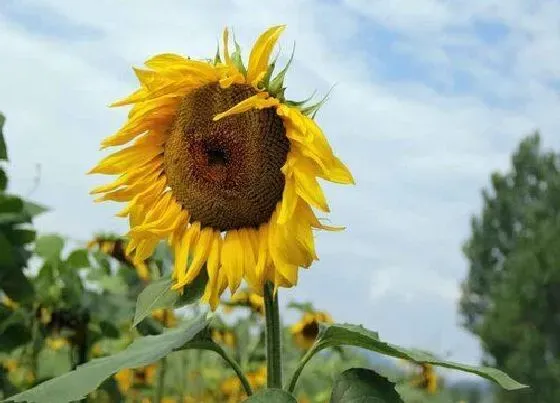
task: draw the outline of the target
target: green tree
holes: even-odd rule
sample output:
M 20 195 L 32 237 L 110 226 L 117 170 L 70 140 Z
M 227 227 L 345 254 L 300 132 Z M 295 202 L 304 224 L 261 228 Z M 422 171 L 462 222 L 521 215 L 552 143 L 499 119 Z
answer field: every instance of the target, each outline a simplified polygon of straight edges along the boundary
M 465 327 L 481 339 L 486 362 L 508 372 L 515 378 L 529 385 L 532 389 L 514 393 L 499 393 L 498 402 L 525 402 L 554 403 L 560 401 L 560 154 L 542 150 L 539 134 L 535 133 L 523 140 L 512 157 L 512 168 L 504 175 L 494 172 L 491 177 L 491 189 L 483 189 L 483 206 L 481 214 L 471 219 L 472 235 L 463 248 L 471 270 L 463 285 L 460 307 Z

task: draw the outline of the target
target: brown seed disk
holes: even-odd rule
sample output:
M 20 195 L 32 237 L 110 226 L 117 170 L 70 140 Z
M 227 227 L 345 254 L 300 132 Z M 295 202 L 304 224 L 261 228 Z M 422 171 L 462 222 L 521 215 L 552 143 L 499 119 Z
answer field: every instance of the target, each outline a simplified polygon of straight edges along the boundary
M 284 186 L 284 177 L 280 169 L 285 163 L 289 147 L 283 123 L 273 108 L 254 110 L 223 118 L 216 122 L 212 120 L 214 116 L 231 108 L 241 101 L 258 93 L 251 85 L 235 84 L 224 90 L 215 82 L 195 90 L 184 97 L 164 147 L 164 161 L 167 180 L 177 200 L 191 215 L 191 221 L 200 221 L 201 225 L 223 231 L 248 227 L 255 228 L 269 220 L 277 204 L 281 199 Z
M 315 339 L 317 336 L 319 332 L 319 326 L 318 322 L 314 321 L 312 322 L 307 324 L 303 326 L 302 332 L 303 336 L 308 339 Z

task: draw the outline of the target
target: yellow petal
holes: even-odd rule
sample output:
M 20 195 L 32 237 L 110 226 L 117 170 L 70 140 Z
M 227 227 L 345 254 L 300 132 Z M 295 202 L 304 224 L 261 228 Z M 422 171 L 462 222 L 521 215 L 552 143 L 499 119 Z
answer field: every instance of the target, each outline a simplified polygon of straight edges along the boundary
M 195 246 L 200 230 L 200 222 L 195 222 L 186 230 L 176 248 L 174 267 L 174 272 L 176 273 L 177 283 L 171 288 L 178 289 L 184 287 L 187 283 L 185 279 L 187 275 L 187 267 L 190 250 L 194 244 Z
M 236 230 L 229 230 L 226 234 L 222 247 L 221 256 L 221 261 L 222 269 L 226 274 L 231 292 L 233 293 L 237 290 L 244 275 L 243 269 L 244 265 L 243 254 L 239 240 L 239 236 Z
M 127 185 L 132 185 L 135 181 L 140 180 L 151 174 L 155 171 L 161 172 L 163 168 L 162 164 L 164 159 L 156 157 L 148 164 L 136 170 L 132 171 L 128 171 L 120 175 L 117 180 L 108 184 L 98 186 L 91 190 L 89 194 L 95 194 L 108 192 Z
M 268 224 L 262 224 L 259 228 L 258 239 L 259 243 L 257 253 L 257 262 L 254 271 L 255 272 L 254 279 L 252 286 L 259 292 L 263 292 L 262 291 L 266 277 L 266 273 L 267 265 L 269 259 L 268 246 Z
M 225 117 L 241 113 L 248 111 L 252 109 L 261 109 L 278 106 L 279 102 L 276 98 L 268 97 L 268 93 L 264 92 L 261 92 L 240 102 L 236 105 L 228 110 L 217 115 L 212 119 L 215 121 L 219 120 Z
M 224 62 L 229 66 L 233 66 L 233 64 L 230 57 L 229 50 L 229 33 L 227 27 L 225 27 L 223 33 L 223 46 Z
M 249 281 L 251 282 L 255 281 L 255 277 L 256 255 L 255 243 L 256 239 L 253 241 L 251 233 L 252 229 L 242 228 L 238 230 L 239 241 L 241 248 L 243 259 L 243 272 L 247 275 L 248 279 L 251 278 Z
M 285 28 L 285 25 L 281 25 L 272 27 L 265 31 L 257 40 L 251 51 L 248 64 L 247 75 L 247 81 L 255 86 L 258 82 L 259 78 L 263 76 L 266 72 L 268 68 L 271 53 L 280 35 Z
M 190 284 L 196 277 L 200 272 L 203 265 L 207 260 L 209 255 L 214 237 L 214 233 L 213 229 L 209 227 L 206 227 L 201 230 L 199 238 L 194 246 L 194 250 L 193 257 L 191 263 L 188 268 L 187 274 L 184 280 L 185 284 Z
M 307 203 L 325 212 L 329 212 L 329 208 L 326 199 L 322 190 L 316 179 L 319 172 L 318 171 L 315 164 L 312 164 L 308 159 L 300 159 L 294 167 L 295 189 L 298 195 L 302 197 Z
M 185 65 L 189 60 L 177 54 L 169 53 L 161 53 L 163 54 L 158 54 L 146 60 L 145 65 L 150 68 L 154 70 L 159 71 L 175 67 L 179 65 Z
M 100 163 L 91 170 L 90 170 L 89 174 L 119 174 L 123 172 L 128 171 L 131 167 L 138 168 L 143 166 L 150 162 L 153 158 L 163 153 L 163 148 L 160 146 L 156 146 L 149 144 L 145 145 L 135 145 L 125 148 L 102 159 Z
M 220 289 L 220 261 L 222 241 L 221 236 L 219 232 L 215 232 L 213 238 L 207 263 L 207 269 L 209 280 L 201 300 L 210 304 L 212 310 L 216 309 L 219 303 L 219 297 L 224 288 Z
M 172 122 L 177 110 L 179 99 L 175 98 L 168 98 L 164 100 L 157 99 L 139 103 L 144 108 L 128 119 L 126 123 L 121 127 L 117 133 L 104 139 L 101 144 L 101 149 L 111 146 L 123 145 L 151 129 L 159 129 L 164 132 Z
M 280 210 L 278 217 L 278 223 L 282 224 L 289 220 L 293 214 L 297 202 L 296 185 L 293 176 L 286 176 L 285 179 L 285 184 L 282 197 Z

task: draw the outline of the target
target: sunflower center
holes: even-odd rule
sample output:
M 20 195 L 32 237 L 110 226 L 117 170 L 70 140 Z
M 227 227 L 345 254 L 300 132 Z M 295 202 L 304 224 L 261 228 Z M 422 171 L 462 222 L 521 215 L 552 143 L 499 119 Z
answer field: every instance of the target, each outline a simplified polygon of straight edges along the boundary
M 302 332 L 303 336 L 307 339 L 312 339 L 314 340 L 317 336 L 319 332 L 319 326 L 318 322 L 314 321 L 308 324 L 307 324 L 303 327 Z
M 216 121 L 212 120 L 214 116 L 229 109 L 248 97 L 255 95 L 257 91 L 249 85 L 235 84 L 223 90 L 216 82 L 195 90 L 184 97 L 164 147 L 165 174 L 177 200 L 191 215 L 191 222 L 199 221 L 201 225 L 223 231 L 248 227 L 255 228 L 269 220 L 277 204 L 281 199 L 284 186 L 284 177 L 280 169 L 285 163 L 289 147 L 282 120 L 277 115 L 274 109 L 252 110 Z

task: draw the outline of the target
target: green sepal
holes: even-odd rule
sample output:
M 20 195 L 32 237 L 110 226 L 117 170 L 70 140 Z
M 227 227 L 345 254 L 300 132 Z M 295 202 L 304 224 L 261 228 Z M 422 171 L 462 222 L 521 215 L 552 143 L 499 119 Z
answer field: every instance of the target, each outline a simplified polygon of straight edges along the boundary
M 212 62 L 215 67 L 218 63 L 221 63 L 220 52 L 219 45 L 219 41 L 218 41 L 216 54 Z
M 285 75 L 289 68 L 293 60 L 295 52 L 295 41 L 294 43 L 292 53 L 288 61 L 284 67 L 276 76 L 270 83 L 267 87 L 268 92 L 278 99 L 282 102 L 285 101 L 285 90 L 284 83 Z
M 334 84 L 320 101 L 314 104 L 307 107 L 301 108 L 301 112 L 305 115 L 307 116 L 311 115 L 311 118 L 314 119 L 317 112 L 324 104 L 327 100 L 335 86 Z
M 241 72 L 246 78 L 247 76 L 247 70 L 243 62 L 241 53 L 241 49 L 239 43 L 236 41 L 235 34 L 233 34 L 233 39 L 235 46 L 236 50 L 231 54 L 231 59 L 233 63 L 239 72 Z

